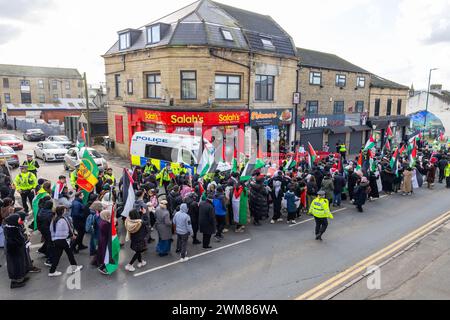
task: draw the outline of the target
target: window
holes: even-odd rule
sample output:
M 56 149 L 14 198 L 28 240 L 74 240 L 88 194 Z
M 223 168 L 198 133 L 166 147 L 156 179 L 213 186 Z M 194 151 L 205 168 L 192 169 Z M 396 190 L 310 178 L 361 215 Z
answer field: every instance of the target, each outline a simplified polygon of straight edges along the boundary
M 334 104 L 334 114 L 343 114 L 344 112 L 344 101 L 335 101 Z
M 149 27 L 147 29 L 147 42 L 148 44 L 152 44 L 160 42 L 161 38 L 161 32 L 160 34 L 161 29 L 159 24 L 151 27 Z
M 38 82 L 38 89 L 44 89 L 44 80 L 43 79 L 39 79 Z
M 31 101 L 31 93 L 27 92 L 21 92 L 21 103 L 24 104 L 29 104 L 33 103 Z
M 39 95 L 39 103 L 45 103 L 45 95 Z
M 272 40 L 268 38 L 261 38 L 261 43 L 262 41 L 263 47 L 266 49 L 273 50 L 275 49 L 275 45 L 274 47 Z
M 161 97 L 161 75 L 159 74 L 148 74 L 147 77 L 147 98 L 152 99 L 160 99 Z
M 58 81 L 56 80 L 52 80 L 52 90 L 57 90 L 58 88 Z
M 120 89 L 121 81 L 120 76 L 121 78 L 120 74 L 116 74 L 115 77 L 115 97 L 118 98 L 116 97 L 121 97 Z
M 374 116 L 377 117 L 380 115 L 380 106 L 381 102 L 380 99 L 376 99 L 375 102 Z
M 123 122 L 123 116 L 121 115 L 115 115 L 115 126 L 116 142 L 119 143 L 123 144 L 124 142 Z
M 388 99 L 387 102 L 387 106 L 386 115 L 389 116 L 391 115 L 392 111 L 392 99 Z
M 358 76 L 357 79 L 357 87 L 360 88 L 364 88 L 365 86 L 365 77 L 361 76 Z
M 258 75 L 256 75 L 256 79 L 255 98 L 258 101 L 273 101 L 274 99 L 274 76 Z
M 53 94 L 53 101 L 54 103 L 58 103 L 59 98 L 58 95 L 59 94 Z
M 318 114 L 318 101 L 307 101 L 306 106 L 306 114 L 309 115 L 314 115 Z
M 321 72 L 310 72 L 310 85 L 321 85 Z
M 196 100 L 197 98 L 197 88 L 196 71 L 182 71 L 181 74 L 181 99 L 184 100 Z
M 191 165 L 195 163 L 194 158 L 192 156 L 191 152 L 188 150 L 186 150 L 182 149 L 182 159 L 183 163 L 184 163 L 190 166 Z
M 364 111 L 364 101 L 356 101 L 355 109 L 355 113 L 363 113 Z
M 336 77 L 336 86 L 341 87 L 345 87 L 346 85 L 346 75 L 337 74 Z
M 215 80 L 215 98 L 219 100 L 239 100 L 241 97 L 241 76 L 223 75 L 216 75 Z
M 221 29 L 222 35 L 225 40 L 230 41 L 234 41 L 233 35 L 232 34 L 229 30 Z
M 66 90 L 70 90 L 71 87 L 70 82 L 71 81 L 65 81 L 65 88 Z
M 9 79 L 7 78 L 3 78 L 3 88 L 9 88 Z
M 66 98 L 69 99 L 71 99 L 71 94 L 66 94 Z
M 29 93 L 31 92 L 30 81 L 28 80 L 20 80 L 20 91 L 22 92 Z
M 130 38 L 130 33 L 128 32 L 129 33 L 124 33 L 119 35 L 119 50 L 124 50 L 130 48 L 131 41 Z
M 127 80 L 127 91 L 128 95 L 133 95 L 133 80 L 131 79 L 129 80 Z
M 77 86 L 78 84 L 78 88 L 81 88 L 82 86 L 82 81 L 78 81 Z
M 145 152 L 145 157 L 149 159 L 156 159 L 169 162 L 173 162 L 175 161 L 173 160 L 178 158 L 178 149 L 169 147 L 165 147 L 156 145 L 146 145 Z
M 397 103 L 397 115 L 401 115 L 402 113 L 402 99 L 399 99 Z
M 9 93 L 5 93 L 4 96 L 5 103 L 11 103 L 11 98 Z

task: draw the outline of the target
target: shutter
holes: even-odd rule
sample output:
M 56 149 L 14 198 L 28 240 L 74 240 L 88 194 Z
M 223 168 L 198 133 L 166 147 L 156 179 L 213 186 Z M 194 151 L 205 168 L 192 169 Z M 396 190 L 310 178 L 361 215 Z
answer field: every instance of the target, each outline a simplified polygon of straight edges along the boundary
M 115 124 L 116 142 L 119 143 L 123 144 L 124 142 L 123 123 L 123 116 L 119 115 L 115 115 Z

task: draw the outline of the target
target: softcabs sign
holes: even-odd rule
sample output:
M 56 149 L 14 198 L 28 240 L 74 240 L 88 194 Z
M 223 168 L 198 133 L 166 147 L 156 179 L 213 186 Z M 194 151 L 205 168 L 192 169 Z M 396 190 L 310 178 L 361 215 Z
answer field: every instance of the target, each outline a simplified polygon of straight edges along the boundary
M 255 127 L 262 126 L 274 126 L 286 124 L 291 124 L 293 121 L 293 109 L 258 109 L 260 110 L 255 110 L 251 112 L 250 121 L 251 126 Z
M 194 126 L 195 124 L 214 125 L 229 125 L 248 124 L 249 120 L 249 113 L 245 111 L 227 112 L 175 112 L 153 111 L 141 110 L 139 114 L 140 121 L 171 126 Z

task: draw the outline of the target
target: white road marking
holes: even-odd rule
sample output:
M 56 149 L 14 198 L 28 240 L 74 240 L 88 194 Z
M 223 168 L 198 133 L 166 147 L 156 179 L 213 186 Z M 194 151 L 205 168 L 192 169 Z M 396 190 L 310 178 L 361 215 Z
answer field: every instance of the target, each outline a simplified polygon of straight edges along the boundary
M 41 244 L 37 244 L 33 245 L 30 246 L 30 249 L 40 248 L 42 246 L 42 242 Z
M 295 224 L 289 225 L 289 227 L 292 227 L 300 225 L 314 220 L 314 218 L 312 218 Z M 342 208 L 332 212 L 332 214 L 334 214 L 345 210 L 348 208 Z
M 224 246 L 213 250 L 209 251 L 190 257 L 189 256 L 189 260 L 193 260 L 193 259 L 219 251 L 227 248 L 241 244 L 249 241 L 252 239 L 246 239 L 241 241 Z M 171 263 L 158 267 L 139 273 L 135 274 L 134 277 L 142 276 L 142 275 L 157 271 L 174 265 L 182 263 L 180 261 L 176 261 Z

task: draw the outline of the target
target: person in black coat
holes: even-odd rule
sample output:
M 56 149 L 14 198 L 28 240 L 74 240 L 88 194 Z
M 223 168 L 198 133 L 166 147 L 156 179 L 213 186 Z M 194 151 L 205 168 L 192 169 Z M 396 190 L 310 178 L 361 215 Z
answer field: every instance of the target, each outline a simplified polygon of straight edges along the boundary
M 283 183 L 282 178 L 279 174 L 278 176 L 274 178 L 271 184 L 272 184 L 271 192 L 271 196 L 273 203 L 273 213 L 274 211 L 273 217 L 271 221 L 271 225 L 277 222 L 281 222 L 282 220 L 281 216 L 282 202 L 284 196 Z
M 359 178 L 357 174 L 355 173 L 354 173 L 353 169 L 348 171 L 348 184 L 349 200 L 351 201 L 355 199 L 354 191 Z
M 375 198 L 380 198 L 377 181 L 378 179 L 377 175 L 373 172 L 371 172 L 369 176 L 369 183 L 370 191 L 369 196 L 370 200 L 373 200 Z
M 211 236 L 216 233 L 216 221 L 215 212 L 213 204 L 213 197 L 208 197 L 206 201 L 201 201 L 199 208 L 199 229 L 203 236 L 203 249 L 209 249 L 211 248 L 210 244 Z
M 8 274 L 11 281 L 10 289 L 23 287 L 29 279 L 26 275 L 28 272 L 28 266 L 26 248 L 26 240 L 22 231 L 22 227 L 23 221 L 19 215 L 20 214 L 13 214 L 6 218 L 4 222 L 5 247 L 6 251 L 6 258 Z
M 443 183 L 443 181 L 445 177 L 445 168 L 446 168 L 448 164 L 448 160 L 447 157 L 443 156 L 439 161 L 438 163 L 439 173 L 439 183 Z
M 53 200 L 47 200 L 44 204 L 42 209 L 38 211 L 37 221 L 37 225 L 38 229 L 42 236 L 44 240 L 44 242 L 40 249 L 38 249 L 38 252 L 45 255 L 47 259 L 44 265 L 51 266 L 52 260 L 52 248 L 53 244 L 51 236 L 50 227 L 51 222 L 53 218 Z
M 261 217 L 268 215 L 269 208 L 268 201 L 268 193 L 266 188 L 264 184 L 264 178 L 258 178 L 255 183 L 250 183 L 250 190 L 249 205 L 251 214 L 254 219 L 254 225 L 259 226 Z
M 189 217 L 190 215 L 193 232 L 193 244 L 196 245 L 201 244 L 197 237 L 197 234 L 199 230 L 199 207 L 197 195 L 194 191 L 186 197 L 185 202 L 188 206 L 189 211 L 188 212 Z
M 175 186 L 170 192 L 168 196 L 167 197 L 168 204 L 168 208 L 171 218 L 174 216 L 175 212 L 179 211 L 179 207 L 182 203 L 183 202 L 179 191 L 179 186 Z
M 346 184 L 346 180 L 342 174 L 338 173 L 334 176 L 333 180 L 333 184 L 334 188 L 333 193 L 333 206 L 341 207 L 342 194 L 342 191 L 343 193 Z
M 395 176 L 389 166 L 388 166 L 382 171 L 381 176 L 383 191 L 387 194 L 392 194 L 393 190 L 393 185 Z
M 365 177 L 364 177 L 360 180 L 359 180 L 354 192 L 355 201 L 355 205 L 356 205 L 359 212 L 363 212 L 363 206 L 366 202 L 367 198 L 367 190 L 369 186 L 369 182 L 367 178 Z

